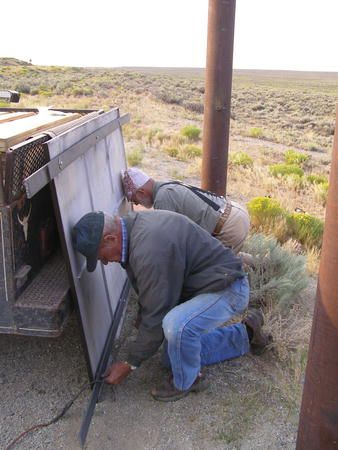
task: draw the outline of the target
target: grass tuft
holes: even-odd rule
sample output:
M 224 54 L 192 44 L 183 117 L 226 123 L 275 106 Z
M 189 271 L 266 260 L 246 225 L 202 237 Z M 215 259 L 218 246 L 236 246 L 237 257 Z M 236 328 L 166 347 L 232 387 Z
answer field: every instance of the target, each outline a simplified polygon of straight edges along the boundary
M 202 155 L 202 150 L 201 148 L 196 146 L 197 145 L 185 145 L 181 150 L 181 154 L 185 157 L 189 159 L 199 157 L 203 156 Z
M 165 148 L 164 149 L 165 153 L 167 153 L 170 157 L 177 158 L 179 151 L 180 150 L 176 147 L 167 147 Z
M 321 175 L 311 174 L 306 176 L 306 180 L 311 184 L 318 185 L 318 184 L 327 183 L 328 181 L 326 176 L 325 175 Z
M 131 166 L 137 166 L 141 165 L 143 158 L 143 152 L 140 148 L 136 148 L 127 152 L 127 157 L 128 165 Z
M 247 207 L 249 212 L 252 225 L 257 228 L 264 227 L 268 223 L 278 220 L 284 217 L 285 213 L 280 204 L 277 200 L 267 197 L 256 197 L 251 200 L 247 203 Z
M 262 138 L 264 137 L 264 133 L 262 129 L 257 127 L 252 127 L 254 128 L 249 129 L 248 134 L 249 137 L 256 138 Z
M 245 167 L 253 167 L 253 159 L 245 152 L 236 152 L 230 154 L 230 162 L 235 165 Z
M 301 165 L 310 159 L 310 155 L 307 155 L 303 153 L 297 152 L 294 150 L 290 149 L 286 151 L 284 156 L 286 164 L 291 165 Z
M 187 138 L 191 141 L 198 141 L 198 140 L 200 137 L 201 129 L 193 125 L 187 125 L 181 129 L 181 134 Z
M 298 166 L 294 164 L 274 164 L 276 165 L 271 165 L 269 169 L 271 174 L 276 177 L 281 176 L 295 175 L 302 176 L 304 175 L 304 171 Z
M 307 213 L 298 213 L 296 212 L 289 215 L 287 219 L 288 227 L 290 236 L 298 241 L 307 248 L 310 249 L 314 247 L 321 248 L 322 242 L 323 232 L 324 226 L 323 222 L 319 219 Z
M 326 206 L 327 198 L 328 194 L 329 184 L 327 180 L 326 182 L 325 182 L 315 185 L 314 189 L 315 197 L 316 201 L 317 201 L 324 207 Z

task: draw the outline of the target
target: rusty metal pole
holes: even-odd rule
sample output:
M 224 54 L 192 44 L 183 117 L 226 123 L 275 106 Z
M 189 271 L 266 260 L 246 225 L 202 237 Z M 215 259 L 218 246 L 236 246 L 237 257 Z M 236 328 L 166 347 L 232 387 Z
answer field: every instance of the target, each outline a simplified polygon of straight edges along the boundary
M 232 79 L 235 12 L 236 0 L 209 0 L 208 27 L 205 94 L 204 115 L 203 142 L 202 177 L 202 187 L 224 196 L 226 189 L 228 151 L 229 139 L 230 113 Z
M 330 175 L 323 242 L 318 281 L 316 302 L 314 314 L 302 402 L 296 450 L 329 450 L 338 449 L 338 105 L 337 107 L 337 117 Z

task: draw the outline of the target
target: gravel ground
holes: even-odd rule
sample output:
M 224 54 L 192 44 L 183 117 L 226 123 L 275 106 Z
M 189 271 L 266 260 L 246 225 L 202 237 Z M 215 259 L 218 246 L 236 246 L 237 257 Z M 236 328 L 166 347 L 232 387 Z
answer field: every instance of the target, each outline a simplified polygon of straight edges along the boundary
M 108 386 L 104 387 L 103 400 L 97 406 L 89 431 L 85 448 L 93 450 L 113 449 L 118 450 L 153 449 L 164 450 L 213 449 L 274 450 L 294 448 L 298 417 L 292 414 L 275 387 L 278 383 L 270 356 L 256 357 L 250 355 L 207 368 L 211 386 L 206 392 L 191 395 L 182 400 L 168 404 L 154 401 L 148 393 L 167 373 L 160 365 L 159 355 L 155 355 L 114 390 Z M 55 339 L 49 339 L 0 335 L 1 360 L 0 379 L 1 405 L 0 414 L 1 431 L 0 448 L 5 449 L 9 442 L 24 430 L 38 423 L 45 422 L 56 416 L 87 380 L 87 373 L 76 318 L 72 317 L 62 337 Z M 60 421 L 46 428 L 34 431 L 16 445 L 15 449 L 80 449 L 78 436 L 83 414 L 90 397 L 89 387 Z M 129 341 L 135 333 L 131 323 L 135 314 L 133 298 L 129 303 L 125 324 L 119 343 L 121 348 L 119 358 L 123 358 Z

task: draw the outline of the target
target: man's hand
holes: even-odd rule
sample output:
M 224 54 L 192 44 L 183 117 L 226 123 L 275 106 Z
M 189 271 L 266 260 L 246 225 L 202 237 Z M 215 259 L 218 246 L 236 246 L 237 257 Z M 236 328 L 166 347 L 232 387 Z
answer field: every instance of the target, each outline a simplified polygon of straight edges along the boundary
M 104 376 L 106 377 L 104 379 L 107 384 L 111 384 L 115 385 L 121 383 L 129 374 L 132 370 L 130 365 L 126 362 L 116 362 L 111 365 L 107 370 Z

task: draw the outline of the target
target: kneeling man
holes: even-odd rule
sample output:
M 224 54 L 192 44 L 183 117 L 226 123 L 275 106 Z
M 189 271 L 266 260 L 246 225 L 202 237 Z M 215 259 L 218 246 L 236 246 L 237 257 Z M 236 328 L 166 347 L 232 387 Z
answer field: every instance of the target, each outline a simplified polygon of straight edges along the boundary
M 259 343 L 264 337 L 261 333 L 262 320 L 253 318 L 252 327 L 240 322 L 227 327 L 221 326 L 234 316 L 242 313 L 248 305 L 249 291 L 247 276 L 243 270 L 240 258 L 199 226 L 183 215 L 167 211 L 143 211 L 122 216 L 111 216 L 102 212 L 91 212 L 82 217 L 73 229 L 73 246 L 87 258 L 87 271 L 94 271 L 98 260 L 105 264 L 116 261 L 124 267 L 138 296 L 138 301 L 141 306 L 141 321 L 136 340 L 130 344 L 127 361 L 113 363 L 105 380 L 111 384 L 118 384 L 143 362 L 154 354 L 164 341 L 164 351 L 170 364 L 172 376 L 151 392 L 155 399 L 165 401 L 178 400 L 193 391 L 202 390 L 206 385 L 201 367 L 242 355 L 250 350 L 250 338 Z

